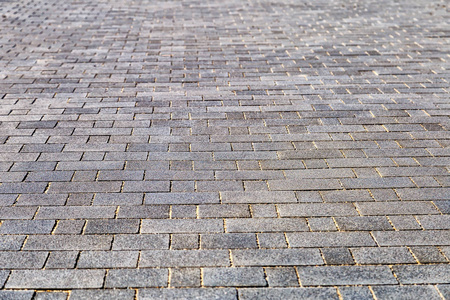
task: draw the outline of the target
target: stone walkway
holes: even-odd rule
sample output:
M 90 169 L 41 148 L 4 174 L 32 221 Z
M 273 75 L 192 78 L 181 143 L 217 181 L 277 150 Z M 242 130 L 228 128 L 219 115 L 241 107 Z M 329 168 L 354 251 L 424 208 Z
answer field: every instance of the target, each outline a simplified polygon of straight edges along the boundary
M 276 299 L 450 299 L 450 168 L 449 147 L 450 77 L 449 9 L 444 0 L 255 0 L 161 1 L 139 0 L 0 0 L 0 299 Z

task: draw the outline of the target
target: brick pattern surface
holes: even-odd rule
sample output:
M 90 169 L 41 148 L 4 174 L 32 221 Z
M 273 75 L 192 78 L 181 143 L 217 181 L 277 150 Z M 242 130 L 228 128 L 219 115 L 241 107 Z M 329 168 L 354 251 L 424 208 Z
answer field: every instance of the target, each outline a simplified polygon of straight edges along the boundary
M 450 299 L 450 134 L 450 88 L 448 24 L 449 9 L 446 0 L 256 0 L 252 1 L 144 0 L 0 0 L 0 299 Z

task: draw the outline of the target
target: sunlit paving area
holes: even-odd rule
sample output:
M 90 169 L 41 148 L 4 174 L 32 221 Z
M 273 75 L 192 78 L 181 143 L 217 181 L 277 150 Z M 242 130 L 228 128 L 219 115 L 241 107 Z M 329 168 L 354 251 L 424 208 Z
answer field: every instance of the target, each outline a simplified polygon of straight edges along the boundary
M 172 0 L 0 0 L 0 300 L 156 299 L 216 299 L 220 300 L 281 299 L 417 299 L 438 300 L 450 299 L 450 119 L 450 9 L 446 0 Z

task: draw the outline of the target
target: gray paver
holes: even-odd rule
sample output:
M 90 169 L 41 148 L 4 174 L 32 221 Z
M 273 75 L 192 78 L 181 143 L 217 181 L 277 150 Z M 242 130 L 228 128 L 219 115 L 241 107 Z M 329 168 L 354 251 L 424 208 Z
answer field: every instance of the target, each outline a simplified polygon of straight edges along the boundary
M 323 261 L 318 250 L 316 249 L 263 249 L 259 250 L 232 250 L 231 254 L 234 264 L 238 266 L 281 266 L 286 265 L 290 266 L 299 265 L 319 265 L 323 264 Z
M 382 248 L 360 248 L 352 249 L 352 253 L 355 258 L 356 262 L 360 264 L 401 264 L 414 263 L 416 262 L 411 253 L 407 248 L 403 247 L 384 247 Z
M 239 290 L 239 298 L 247 300 L 250 299 L 316 299 L 339 299 L 335 289 L 333 288 L 269 288 L 271 289 L 263 288 L 265 289 L 257 288 L 244 288 Z
M 435 283 L 445 283 L 449 281 L 450 272 L 449 271 L 450 266 L 447 264 L 442 265 L 414 265 L 394 266 L 393 270 L 397 277 L 400 283 L 405 284 L 412 284 Z
M 230 264 L 228 251 L 224 250 L 150 250 L 146 251 L 142 251 L 139 263 L 139 267 L 187 267 L 218 266 L 227 266 Z
M 380 231 L 374 231 L 373 235 L 377 242 L 381 246 L 401 246 L 405 245 L 410 246 L 426 246 L 430 245 L 441 246 L 450 245 L 450 231 L 445 231 L 429 230 L 427 231 L 398 231 L 394 232 Z
M 226 249 L 253 248 L 257 248 L 256 238 L 256 234 L 246 233 L 229 233 L 225 234 L 201 234 L 201 248 L 208 249 Z
M 110 248 L 112 240 L 112 236 L 102 235 L 81 236 L 79 235 L 57 235 L 53 236 L 45 235 L 33 235 L 28 238 L 23 250 L 107 250 Z
M 199 287 L 201 283 L 201 270 L 198 268 L 172 268 L 170 274 L 170 285 L 173 287 Z
M 226 300 L 233 300 L 237 299 L 237 293 L 236 289 L 232 288 L 222 288 L 218 289 L 208 288 L 193 288 L 189 289 L 138 289 L 138 300 L 163 299 L 200 299 L 217 300 L 221 299 Z
M 417 299 L 419 298 L 424 299 L 442 299 L 434 287 L 430 286 L 378 286 L 373 288 L 374 293 L 377 299 Z
M 33 297 L 34 291 L 17 291 L 7 290 L 3 290 L 1 291 L 0 292 L 0 299 L 9 300 L 31 300 Z
M 16 252 L 0 252 L 0 269 L 39 269 L 43 267 L 47 257 L 48 253 L 43 251 L 41 252 L 28 251 Z
M 127 268 L 136 267 L 139 253 L 136 251 L 85 251 L 80 254 L 77 264 L 77 268 L 87 268 L 91 269 L 98 268 Z
M 299 274 L 300 280 L 304 286 L 331 285 L 368 285 L 391 284 L 396 284 L 397 282 L 389 268 L 386 266 L 369 266 L 365 267 L 359 266 L 326 266 L 322 267 L 298 267 L 297 269 Z
M 74 290 L 72 291 L 69 299 L 71 300 L 76 299 L 74 300 L 89 299 L 102 300 L 113 299 L 117 299 L 130 300 L 135 299 L 135 291 L 131 290 L 118 289 L 116 290 L 109 289 L 101 290 L 95 290 L 89 289 L 91 290 L 85 289 L 87 290 L 78 289 L 80 290 Z
M 0 273 L 0 286 L 4 287 L 3 286 L 4 284 L 8 278 L 8 277 L 10 273 L 10 271 L 8 270 L 1 270 Z
M 286 234 L 288 240 L 291 247 L 340 247 L 363 246 L 374 246 L 376 245 L 374 241 L 368 233 L 360 232 L 295 232 L 291 233 Z
M 297 287 L 300 285 L 299 284 L 296 272 L 294 268 L 290 267 L 277 267 L 275 268 L 266 268 L 265 271 L 266 269 L 267 278 L 269 286 L 274 287 Z
M 141 232 L 144 233 L 192 233 L 196 232 L 200 233 L 207 232 L 223 232 L 223 222 L 220 220 L 160 220 L 148 219 L 142 221 L 142 227 Z
M 266 286 L 267 284 L 264 272 L 262 268 L 250 267 L 252 268 L 203 268 L 203 284 L 210 287 L 219 286 Z
M 169 234 L 143 234 L 139 235 L 129 234 L 118 234 L 120 235 L 115 235 L 112 248 L 114 250 L 140 250 L 163 249 L 168 249 L 169 245 Z
M 168 280 L 168 269 L 138 269 L 134 270 L 128 269 L 118 269 L 116 270 L 110 270 L 107 276 L 105 286 L 111 288 L 139 287 L 162 287 L 167 286 Z
M 5 288 L 31 288 L 60 289 L 83 288 L 98 288 L 102 287 L 105 271 L 101 270 L 18 270 L 11 273 Z
M 266 218 L 262 219 L 226 219 L 226 228 L 228 232 L 280 232 L 303 231 L 307 231 L 308 229 L 305 219 L 297 218 Z

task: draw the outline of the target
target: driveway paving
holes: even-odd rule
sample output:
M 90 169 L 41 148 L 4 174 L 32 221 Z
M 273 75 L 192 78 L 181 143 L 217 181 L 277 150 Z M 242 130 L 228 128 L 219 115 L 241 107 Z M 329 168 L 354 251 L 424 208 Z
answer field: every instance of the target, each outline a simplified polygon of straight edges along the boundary
M 449 2 L 444 0 L 207 0 L 0 0 L 0 299 L 243 299 L 444 299 L 450 297 L 450 132 L 450 77 Z

